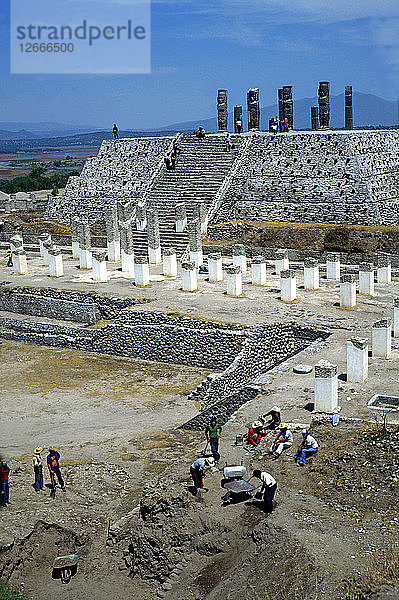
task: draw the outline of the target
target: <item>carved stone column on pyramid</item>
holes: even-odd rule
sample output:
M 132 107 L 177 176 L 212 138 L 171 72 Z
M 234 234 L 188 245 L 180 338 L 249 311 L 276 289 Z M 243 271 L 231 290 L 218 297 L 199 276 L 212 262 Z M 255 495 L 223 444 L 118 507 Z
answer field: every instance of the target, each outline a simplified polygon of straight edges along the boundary
M 341 308 L 354 308 L 356 305 L 356 283 L 355 276 L 351 274 L 346 274 L 341 276 L 340 281 L 340 304 Z
M 391 259 L 389 254 L 385 253 L 379 253 L 377 256 L 377 282 L 380 283 L 387 284 L 391 283 Z
M 287 269 L 280 272 L 280 282 L 281 296 L 281 300 L 285 302 L 291 302 L 296 300 L 296 279 L 295 272 L 291 269 Z
M 51 242 L 51 235 L 47 233 L 46 233 L 39 235 L 39 245 L 40 255 L 44 258 L 45 258 L 45 254 L 44 243 L 47 242 Z
M 379 357 L 388 359 L 391 354 L 391 340 L 392 324 L 391 319 L 383 319 L 373 324 L 372 329 L 372 357 Z
M 242 106 L 238 105 L 237 105 L 235 106 L 234 107 L 234 129 L 235 133 L 242 133 L 243 129 L 243 125 Z
M 260 113 L 259 92 L 259 88 L 251 88 L 247 93 L 247 99 L 248 121 L 248 131 L 258 131 L 260 126 Z
M 202 240 L 201 231 L 201 227 L 199 219 L 195 219 L 189 223 L 188 227 L 189 247 L 189 251 L 190 261 L 194 262 L 197 268 L 203 264 Z
M 50 250 L 54 247 L 53 243 L 50 237 L 50 239 L 44 242 L 43 245 L 43 259 L 45 266 L 49 266 L 49 254 Z
M 176 250 L 173 248 L 165 248 L 163 251 L 163 275 L 166 277 L 177 277 L 177 263 Z
M 262 286 L 266 285 L 267 275 L 266 259 L 262 255 L 252 257 L 251 268 L 251 281 L 252 285 Z
M 50 276 L 55 278 L 62 277 L 64 273 L 63 270 L 63 261 L 62 254 L 60 249 L 55 247 L 51 247 L 48 252 L 49 260 L 49 272 Z
M 359 294 L 363 295 L 374 296 L 374 266 L 372 262 L 364 262 L 359 265 Z
M 247 270 L 247 263 L 245 247 L 243 244 L 237 244 L 233 246 L 232 259 L 233 265 L 239 266 L 241 270 L 241 273 L 245 273 Z
M 117 201 L 116 204 L 117 218 L 119 223 L 125 223 L 132 220 L 132 218 L 135 207 L 134 203 L 131 201 L 124 202 L 120 201 Z
M 278 95 L 279 117 L 280 123 L 284 123 L 285 118 L 287 118 L 289 127 L 291 130 L 293 127 L 293 107 L 292 90 L 292 86 L 284 86 L 278 90 Z
M 22 235 L 18 234 L 16 234 L 10 238 L 10 248 L 11 252 L 16 251 L 14 250 L 19 249 L 23 248 L 23 240 Z
M 92 269 L 92 262 L 91 239 L 91 235 L 89 223 L 85 222 L 81 222 L 79 232 L 79 253 L 80 269 Z
M 393 318 L 393 333 L 394 337 L 399 337 L 399 299 L 397 296 L 395 299 L 394 297 Z
M 354 383 L 362 383 L 366 381 L 368 376 L 368 343 L 367 339 L 352 337 L 347 342 L 347 381 Z
M 228 106 L 227 101 L 228 95 L 228 91 L 224 89 L 220 89 L 218 92 L 217 101 L 218 123 L 218 131 L 223 132 L 227 131 L 228 127 Z
M 314 132 L 315 131 L 319 129 L 319 110 L 318 106 L 312 106 L 311 109 L 311 128 Z
M 184 232 L 187 226 L 187 220 L 186 207 L 184 203 L 177 203 L 175 207 L 175 228 L 176 232 Z
M 119 262 L 121 257 L 120 256 L 120 238 L 119 231 L 117 210 L 116 205 L 107 209 L 105 213 L 106 230 L 107 236 L 107 240 L 108 258 L 109 262 Z
M 327 129 L 329 128 L 330 116 L 330 82 L 319 82 L 318 95 L 319 114 L 319 118 L 320 128 Z
M 27 258 L 26 253 L 22 247 L 14 250 L 12 254 L 13 264 L 15 274 L 22 275 L 28 273 L 27 264 Z
M 181 264 L 182 291 L 189 292 L 193 292 L 198 291 L 197 276 L 196 265 L 194 261 L 188 261 Z
M 319 270 L 318 261 L 313 258 L 308 258 L 304 260 L 304 290 L 315 290 L 319 289 Z
M 205 203 L 199 202 L 194 205 L 193 212 L 193 219 L 198 219 L 201 225 L 201 233 L 205 233 L 205 221 L 207 213 L 207 207 Z
M 100 250 L 92 253 L 92 277 L 95 282 L 107 282 L 108 278 L 107 276 L 106 259 L 107 252 L 104 250 Z
M 340 280 L 340 255 L 337 253 L 327 253 L 326 260 L 326 274 L 327 280 Z
M 80 221 L 79 217 L 73 217 L 71 220 L 71 237 L 72 253 L 72 257 L 76 259 L 79 258 L 79 235 Z
M 334 365 L 325 360 L 321 360 L 315 365 L 314 388 L 314 410 L 318 412 L 322 412 L 333 413 L 338 407 L 338 388 L 337 365 Z
M 239 265 L 233 265 L 226 266 L 226 273 L 227 295 L 230 296 L 238 296 L 242 295 L 242 276 L 241 269 Z
M 162 260 L 160 237 L 158 214 L 155 209 L 149 209 L 147 212 L 147 230 L 148 246 L 149 264 L 161 264 Z
M 121 224 L 120 228 L 121 260 L 122 272 L 130 273 L 134 273 L 134 253 L 133 238 L 132 225 L 130 220 Z
M 136 227 L 137 231 L 145 231 L 147 226 L 147 210 L 145 205 L 141 206 L 142 205 L 137 205 L 136 212 Z
M 222 255 L 219 251 L 208 255 L 208 266 L 209 282 L 219 282 L 223 281 L 223 274 Z
M 353 114 L 352 91 L 352 86 L 345 86 L 345 130 L 353 130 Z
M 148 258 L 144 256 L 136 256 L 135 259 L 134 269 L 135 275 L 135 285 L 138 287 L 145 287 L 149 286 L 149 269 Z
M 288 250 L 286 249 L 280 249 L 276 251 L 275 258 L 275 270 L 277 275 L 280 275 L 281 271 L 289 269 L 289 258 Z

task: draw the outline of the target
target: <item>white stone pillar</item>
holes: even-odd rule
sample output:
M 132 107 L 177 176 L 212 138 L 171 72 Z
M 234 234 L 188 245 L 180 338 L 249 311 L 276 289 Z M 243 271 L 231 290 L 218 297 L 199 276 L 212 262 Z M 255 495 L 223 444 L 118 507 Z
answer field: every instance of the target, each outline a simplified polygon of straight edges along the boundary
M 347 342 L 347 381 L 354 383 L 364 383 L 368 377 L 368 343 L 367 339 L 352 337 Z
M 340 281 L 340 307 L 348 309 L 356 307 L 356 285 L 355 276 L 351 274 L 346 274 L 341 276 Z
M 281 271 L 288 270 L 289 270 L 289 265 L 288 250 L 286 249 L 280 249 L 276 251 L 275 260 L 275 265 L 276 275 L 280 275 Z
M 107 282 L 108 280 L 106 264 L 106 259 L 107 251 L 97 251 L 92 253 L 92 277 L 95 282 Z
M 328 253 L 326 257 L 326 272 L 327 280 L 340 280 L 340 255 L 337 253 Z
M 12 253 L 13 265 L 15 274 L 22 275 L 27 274 L 28 271 L 27 266 L 27 261 L 26 252 L 22 248 L 18 248 Z
M 394 316 L 393 333 L 394 337 L 399 337 L 399 298 L 397 297 L 398 298 L 394 298 L 394 303 L 393 316 Z
M 149 261 L 150 264 L 162 264 L 162 259 L 160 237 L 158 214 L 156 210 L 152 209 L 147 211 L 147 220 L 148 251 Z
M 372 296 L 374 295 L 374 267 L 373 263 L 369 262 L 359 264 L 359 294 L 363 295 Z
M 226 267 L 226 277 L 227 291 L 227 295 L 235 297 L 242 295 L 242 275 L 240 266 L 236 265 L 230 265 Z
M 79 249 L 79 255 L 80 269 L 92 269 L 92 254 L 91 250 L 80 248 Z
M 389 255 L 385 253 L 381 253 L 377 255 L 377 283 L 387 284 L 391 283 L 391 259 Z
M 54 247 L 49 250 L 48 254 L 49 258 L 49 271 L 50 277 L 62 277 L 64 273 L 63 270 L 63 260 L 61 250 Z
M 80 258 L 79 257 L 79 239 L 80 219 L 77 217 L 73 217 L 71 220 L 71 237 L 72 253 L 72 257 L 76 259 Z
M 165 248 L 163 252 L 163 275 L 166 277 L 177 277 L 177 261 L 176 252 L 174 248 Z
M 264 286 L 266 285 L 267 275 L 266 260 L 262 255 L 252 257 L 251 268 L 251 281 L 252 285 Z
M 121 257 L 121 264 L 122 272 L 133 273 L 134 271 L 134 265 L 135 263 L 134 258 L 133 237 L 132 230 L 131 221 L 121 223 L 120 231 Z
M 321 360 L 315 365 L 314 388 L 314 410 L 317 412 L 322 412 L 333 413 L 338 407 L 338 388 L 337 365 L 334 365 L 325 360 Z
M 43 244 L 43 259 L 45 266 L 49 266 L 49 253 L 54 247 L 53 242 L 52 244 L 51 238 L 49 241 L 45 241 Z
M 245 273 L 247 270 L 247 263 L 245 247 L 243 244 L 236 244 L 233 248 L 232 260 L 233 264 L 234 265 L 239 266 L 241 270 L 241 273 Z
M 17 234 L 10 238 L 10 246 L 11 252 L 13 252 L 18 249 L 23 249 L 23 239 L 21 235 Z
M 81 222 L 79 230 L 79 255 L 80 269 L 92 269 L 92 260 L 91 239 L 91 235 L 90 226 L 88 222 Z
M 189 250 L 190 262 L 194 262 L 197 268 L 203 264 L 202 240 L 201 229 L 201 224 L 198 218 L 190 222 L 188 226 Z
M 318 261 L 313 258 L 308 258 L 304 260 L 304 290 L 319 290 L 319 270 Z
M 119 229 L 118 224 L 118 217 L 117 206 L 115 205 L 107 208 L 105 212 L 105 217 L 107 237 L 107 247 L 108 261 L 113 263 L 121 261 L 121 250 Z
M 147 226 L 147 222 L 146 207 L 145 205 L 141 206 L 142 205 L 138 205 L 136 209 L 136 227 L 137 231 L 145 231 Z
M 134 253 L 130 254 L 127 254 L 122 248 L 121 251 L 121 268 L 122 272 L 130 273 L 134 273 L 134 266 L 135 264 Z
M 175 228 L 176 232 L 184 232 L 187 226 L 187 222 L 186 207 L 184 203 L 177 203 L 175 207 Z
M 280 272 L 280 282 L 281 296 L 281 300 L 285 302 L 293 302 L 296 298 L 296 279 L 295 272 L 291 269 L 287 269 Z
M 194 292 L 198 291 L 197 277 L 196 264 L 192 261 L 182 263 L 181 268 L 182 291 L 189 292 Z
M 40 254 L 44 259 L 45 255 L 45 252 L 47 252 L 44 248 L 44 243 L 46 242 L 50 242 L 51 244 L 51 237 L 49 234 L 45 233 L 39 236 L 39 246 Z
M 220 252 L 216 252 L 208 255 L 208 264 L 209 282 L 219 282 L 223 281 L 223 271 L 222 256 Z
M 392 327 L 392 323 L 390 319 L 383 319 L 378 322 L 374 323 L 372 327 L 372 357 L 379 357 L 388 359 L 391 354 L 391 343 Z
M 136 256 L 135 259 L 134 269 L 135 275 L 135 285 L 138 287 L 146 287 L 150 285 L 149 280 L 149 266 L 147 257 L 140 256 Z
M 111 241 L 107 241 L 107 248 L 108 258 L 109 262 L 111 262 L 115 263 L 120 261 L 121 259 L 120 241 L 118 240 L 109 240 Z

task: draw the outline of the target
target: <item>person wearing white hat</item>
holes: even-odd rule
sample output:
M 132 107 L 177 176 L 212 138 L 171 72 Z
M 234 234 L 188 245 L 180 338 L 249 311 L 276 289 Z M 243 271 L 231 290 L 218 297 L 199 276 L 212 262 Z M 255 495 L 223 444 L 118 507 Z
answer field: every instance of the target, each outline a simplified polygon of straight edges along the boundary
M 288 428 L 287 424 L 283 423 L 279 426 L 279 431 L 271 446 L 269 450 L 269 454 L 275 454 L 276 458 L 277 458 L 282 454 L 283 450 L 288 448 L 292 446 L 293 442 L 293 434 Z
M 33 456 L 33 465 L 35 477 L 34 488 L 36 492 L 43 489 L 43 468 L 41 456 L 41 453 L 44 449 L 39 446 L 35 448 Z
M 195 495 L 199 488 L 204 488 L 204 482 L 205 472 L 207 468 L 211 468 L 211 469 L 215 467 L 215 461 L 211 456 L 206 458 L 199 458 L 191 465 L 190 469 L 190 473 L 193 480 L 195 491 Z
M 302 432 L 303 439 L 302 442 L 298 448 L 297 452 L 295 456 L 295 461 L 300 461 L 297 463 L 301 466 L 304 466 L 308 457 L 313 454 L 317 453 L 319 447 L 317 442 L 314 437 L 310 435 L 307 429 L 303 429 Z
M 274 497 L 277 487 L 277 483 L 273 476 L 266 472 L 262 472 L 259 470 L 254 470 L 252 476 L 261 479 L 262 483 L 261 493 L 263 493 L 263 504 L 265 512 L 270 513 L 273 511 L 273 501 Z
M 276 429 L 281 422 L 281 409 L 277 406 L 273 406 L 271 410 L 263 415 L 262 418 L 266 420 L 266 418 L 270 416 L 271 419 L 265 426 L 266 429 L 272 430 Z

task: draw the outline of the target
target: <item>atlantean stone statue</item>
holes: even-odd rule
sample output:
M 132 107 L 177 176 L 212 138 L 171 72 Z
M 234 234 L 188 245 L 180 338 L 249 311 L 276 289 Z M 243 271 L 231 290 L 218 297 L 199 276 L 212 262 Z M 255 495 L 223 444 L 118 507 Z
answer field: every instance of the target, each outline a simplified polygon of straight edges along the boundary
M 247 93 L 248 122 L 248 131 L 258 131 L 260 124 L 260 116 L 259 93 L 259 88 L 251 88 Z
M 319 110 L 318 106 L 312 106 L 311 109 L 311 129 L 314 131 L 319 129 Z
M 352 86 L 346 86 L 345 89 L 345 130 L 353 130 L 353 114 L 352 91 Z
M 224 89 L 220 89 L 218 92 L 217 102 L 218 120 L 218 128 L 219 132 L 227 131 L 228 127 L 228 114 L 227 101 L 228 91 Z
M 330 82 L 319 82 L 318 95 L 319 114 L 319 118 L 320 128 L 327 129 L 329 128 L 330 114 L 330 98 L 329 100 Z
M 242 110 L 242 106 L 238 105 L 237 105 L 235 106 L 234 107 L 234 129 L 235 133 L 241 133 L 243 130 Z
M 288 125 L 291 130 L 293 127 L 293 105 L 292 90 L 292 86 L 284 86 L 278 90 L 278 97 L 279 117 L 280 123 L 283 124 L 286 117 L 288 120 Z

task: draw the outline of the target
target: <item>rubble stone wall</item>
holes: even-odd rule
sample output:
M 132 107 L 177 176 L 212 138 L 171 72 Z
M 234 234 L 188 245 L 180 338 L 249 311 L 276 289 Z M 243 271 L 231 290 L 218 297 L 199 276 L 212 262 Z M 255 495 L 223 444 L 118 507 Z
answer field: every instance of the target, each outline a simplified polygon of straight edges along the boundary
M 115 204 L 118 199 L 125 202 L 138 200 L 143 197 L 159 164 L 172 142 L 173 138 L 166 136 L 158 138 L 136 138 L 115 140 L 104 140 L 97 156 L 87 160 L 80 175 L 76 177 L 70 177 L 67 185 L 62 196 L 52 198 L 47 207 L 46 216 L 65 223 L 70 223 L 71 217 L 78 216 L 88 219 L 92 223 L 104 217 L 104 209 Z

